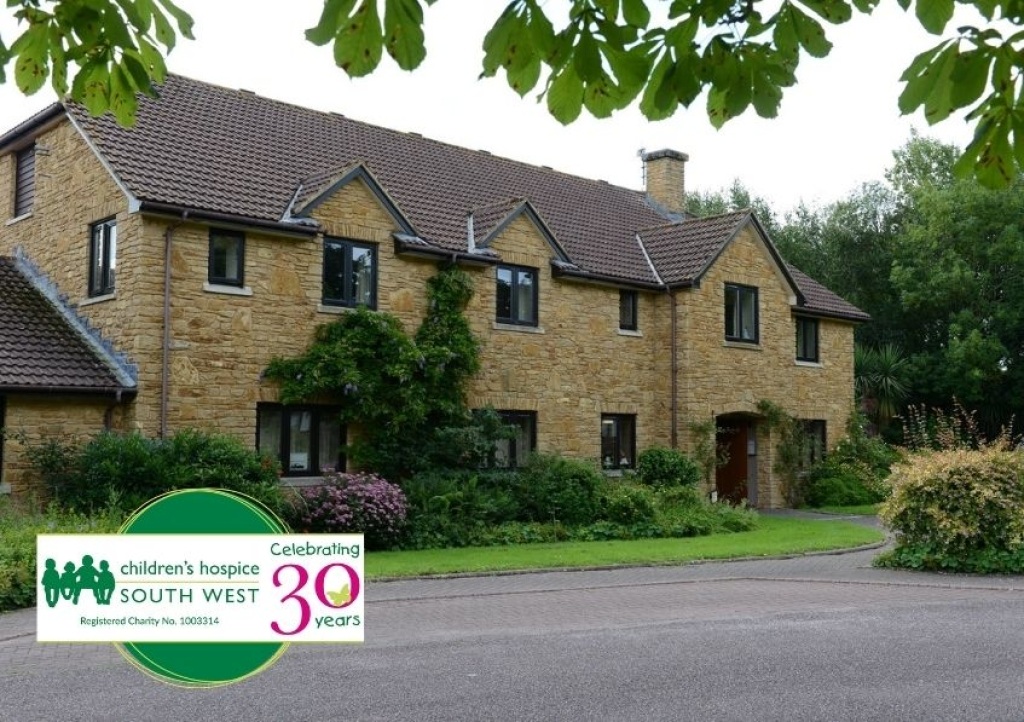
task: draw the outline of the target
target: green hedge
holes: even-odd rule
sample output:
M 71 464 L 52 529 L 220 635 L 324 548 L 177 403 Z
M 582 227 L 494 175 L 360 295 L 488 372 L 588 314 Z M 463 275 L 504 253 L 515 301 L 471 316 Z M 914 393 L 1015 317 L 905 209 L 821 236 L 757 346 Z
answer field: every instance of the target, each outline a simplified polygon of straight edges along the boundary
M 752 511 L 723 504 L 710 504 L 690 486 L 666 486 L 655 489 L 627 478 L 606 478 L 587 463 L 537 454 L 525 468 L 516 471 L 434 472 L 418 475 L 402 483 L 410 506 L 407 532 L 400 545 L 405 548 L 433 548 L 576 540 L 628 539 L 690 536 L 752 529 L 758 516 Z
M 283 498 L 275 463 L 253 452 L 231 437 L 188 429 L 181 431 L 166 440 L 149 439 L 136 433 L 128 434 L 104 432 L 84 444 L 64 439 L 51 439 L 29 449 L 28 454 L 35 470 L 43 480 L 54 500 L 64 508 L 89 511 L 113 507 L 129 512 L 155 496 L 175 489 L 213 487 L 235 490 L 258 499 L 274 511 L 282 511 Z
M 44 512 L 29 511 L 16 508 L 9 502 L 0 500 L 0 612 L 34 606 L 36 602 L 36 538 L 38 534 L 73 533 L 115 533 L 123 520 L 123 515 L 114 510 L 107 510 L 93 516 L 89 516 L 63 511 L 54 506 Z

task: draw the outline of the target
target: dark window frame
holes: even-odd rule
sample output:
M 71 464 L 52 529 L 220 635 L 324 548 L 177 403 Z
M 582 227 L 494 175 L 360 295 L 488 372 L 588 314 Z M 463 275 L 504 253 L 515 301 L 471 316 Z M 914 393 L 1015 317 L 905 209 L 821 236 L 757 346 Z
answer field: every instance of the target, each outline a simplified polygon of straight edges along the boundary
M 18 218 L 29 214 L 33 210 L 35 198 L 35 166 L 36 156 L 34 144 L 15 152 L 14 157 L 15 166 L 14 171 L 13 217 Z
M 600 438 L 601 442 L 601 464 L 603 469 L 611 470 L 634 469 L 636 464 L 636 440 L 637 416 L 633 414 L 601 414 Z M 614 449 L 610 455 L 606 455 L 604 429 L 607 422 L 613 422 L 615 426 Z M 623 449 L 623 425 L 625 421 L 630 428 L 629 449 Z M 621 463 L 624 457 L 627 463 Z
M 638 331 L 638 315 L 639 295 L 636 290 L 620 289 L 619 296 L 619 330 Z
M 820 362 L 820 324 L 819 319 L 801 316 L 797 316 L 795 320 L 796 326 L 795 332 L 796 336 L 796 360 L 804 362 L 816 363 Z M 807 331 L 811 330 L 810 336 Z
M 353 308 L 363 305 L 373 310 L 377 308 L 379 257 L 377 244 L 345 238 L 333 237 L 325 237 L 323 243 L 322 284 L 321 301 L 325 305 Z M 371 280 L 370 301 L 367 305 L 356 301 L 352 280 L 354 249 L 368 250 L 371 255 L 372 269 Z M 329 246 L 344 249 L 345 254 L 344 263 L 344 268 L 342 272 L 343 286 L 341 298 L 333 298 L 326 296 L 329 286 L 327 274 L 327 255 Z
M 261 412 L 275 410 L 281 412 L 280 446 L 277 454 L 274 458 L 280 465 L 281 477 L 315 477 L 322 476 L 322 468 L 292 470 L 288 462 L 291 438 L 290 416 L 295 413 L 312 412 L 311 422 L 313 427 L 310 431 L 310 458 L 319 460 L 320 456 L 319 444 L 321 418 L 326 415 L 332 415 L 336 418 L 340 415 L 341 407 L 304 404 L 258 403 L 257 407 L 256 430 L 256 451 L 262 454 L 261 441 Z M 347 458 L 344 452 L 344 448 L 347 442 L 347 425 L 342 423 L 338 425 L 340 430 L 339 453 L 336 469 L 343 472 L 347 467 Z
M 209 232 L 208 259 L 208 280 L 209 284 L 239 287 L 244 287 L 245 269 L 245 251 L 246 239 L 245 232 L 215 228 L 211 228 Z M 227 275 L 218 275 L 215 270 L 215 253 L 214 249 L 215 239 L 232 239 L 238 244 L 238 278 L 233 278 Z
M 820 419 L 799 421 L 806 441 L 806 447 L 801 459 L 800 468 L 806 470 L 823 460 L 827 454 L 827 421 Z
M 495 273 L 495 287 L 496 291 L 495 318 L 498 323 L 531 327 L 539 327 L 539 269 L 533 267 L 505 264 L 497 265 Z M 523 274 L 530 274 L 533 280 L 531 301 L 533 313 L 533 319 L 520 319 L 519 297 L 518 288 L 521 282 L 519 276 Z M 511 271 L 512 277 L 510 288 L 509 316 L 501 316 L 500 297 L 497 291 L 498 283 L 498 274 L 503 271 Z
M 96 297 L 111 294 L 116 290 L 116 267 L 117 225 L 116 218 L 108 218 L 91 224 L 89 236 L 89 254 L 88 297 Z M 98 241 L 102 242 L 103 259 L 101 264 L 97 264 Z
M 725 283 L 725 301 L 724 305 L 725 323 L 725 340 L 734 342 L 752 344 L 760 343 L 759 320 L 759 291 L 757 287 L 733 283 Z M 753 295 L 753 338 L 744 338 L 742 330 L 744 326 L 743 300 L 746 295 Z M 734 320 L 728 312 L 730 294 L 735 294 L 734 308 L 738 309 L 735 320 L 737 328 L 730 329 Z
M 523 427 L 519 422 L 524 420 L 528 422 L 529 436 L 529 448 L 524 452 L 517 448 L 518 438 L 508 439 L 509 447 L 508 459 L 509 463 L 505 465 L 498 464 L 496 458 L 495 463 L 496 468 L 506 468 L 515 469 L 520 467 L 520 456 L 522 463 L 526 462 L 530 454 L 536 450 L 537 438 L 537 412 L 520 410 L 495 410 L 504 425 Z

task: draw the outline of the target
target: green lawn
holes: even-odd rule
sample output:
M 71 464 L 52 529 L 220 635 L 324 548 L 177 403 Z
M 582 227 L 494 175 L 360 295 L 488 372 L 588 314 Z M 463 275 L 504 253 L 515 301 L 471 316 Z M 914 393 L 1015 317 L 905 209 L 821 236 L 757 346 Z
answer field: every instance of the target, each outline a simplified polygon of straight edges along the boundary
M 595 542 L 577 542 L 394 552 L 373 552 L 367 555 L 365 568 L 368 579 L 377 579 L 470 572 L 481 573 L 513 570 L 594 567 L 622 565 L 654 565 L 677 564 L 700 560 L 769 556 L 854 547 L 880 541 L 884 538 L 880 531 L 852 523 L 763 517 L 754 531 L 681 539 L 665 539 Z
M 831 514 L 872 516 L 877 515 L 880 504 L 867 504 L 865 505 L 843 506 L 828 506 L 812 509 L 814 511 Z

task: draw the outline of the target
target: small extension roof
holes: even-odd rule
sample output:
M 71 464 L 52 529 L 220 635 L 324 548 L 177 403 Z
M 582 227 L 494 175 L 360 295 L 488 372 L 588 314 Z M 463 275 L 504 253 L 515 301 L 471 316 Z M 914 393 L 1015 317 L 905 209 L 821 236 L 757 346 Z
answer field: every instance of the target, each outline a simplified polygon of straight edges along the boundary
M 22 259 L 0 256 L 0 353 L 0 391 L 86 393 L 115 395 L 136 392 L 136 383 L 132 369 L 107 346 L 103 340 L 56 297 L 43 279 Z

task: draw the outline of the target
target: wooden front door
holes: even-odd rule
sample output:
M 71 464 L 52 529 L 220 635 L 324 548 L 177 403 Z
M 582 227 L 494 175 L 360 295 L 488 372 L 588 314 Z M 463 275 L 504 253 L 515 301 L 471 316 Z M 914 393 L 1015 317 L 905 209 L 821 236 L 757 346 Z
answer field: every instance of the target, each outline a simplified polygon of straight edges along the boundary
M 719 498 L 737 504 L 748 498 L 748 438 L 752 431 L 750 422 L 745 420 L 733 420 L 719 420 L 717 424 L 716 442 L 720 458 L 724 455 L 727 459 L 716 471 L 716 482 Z

